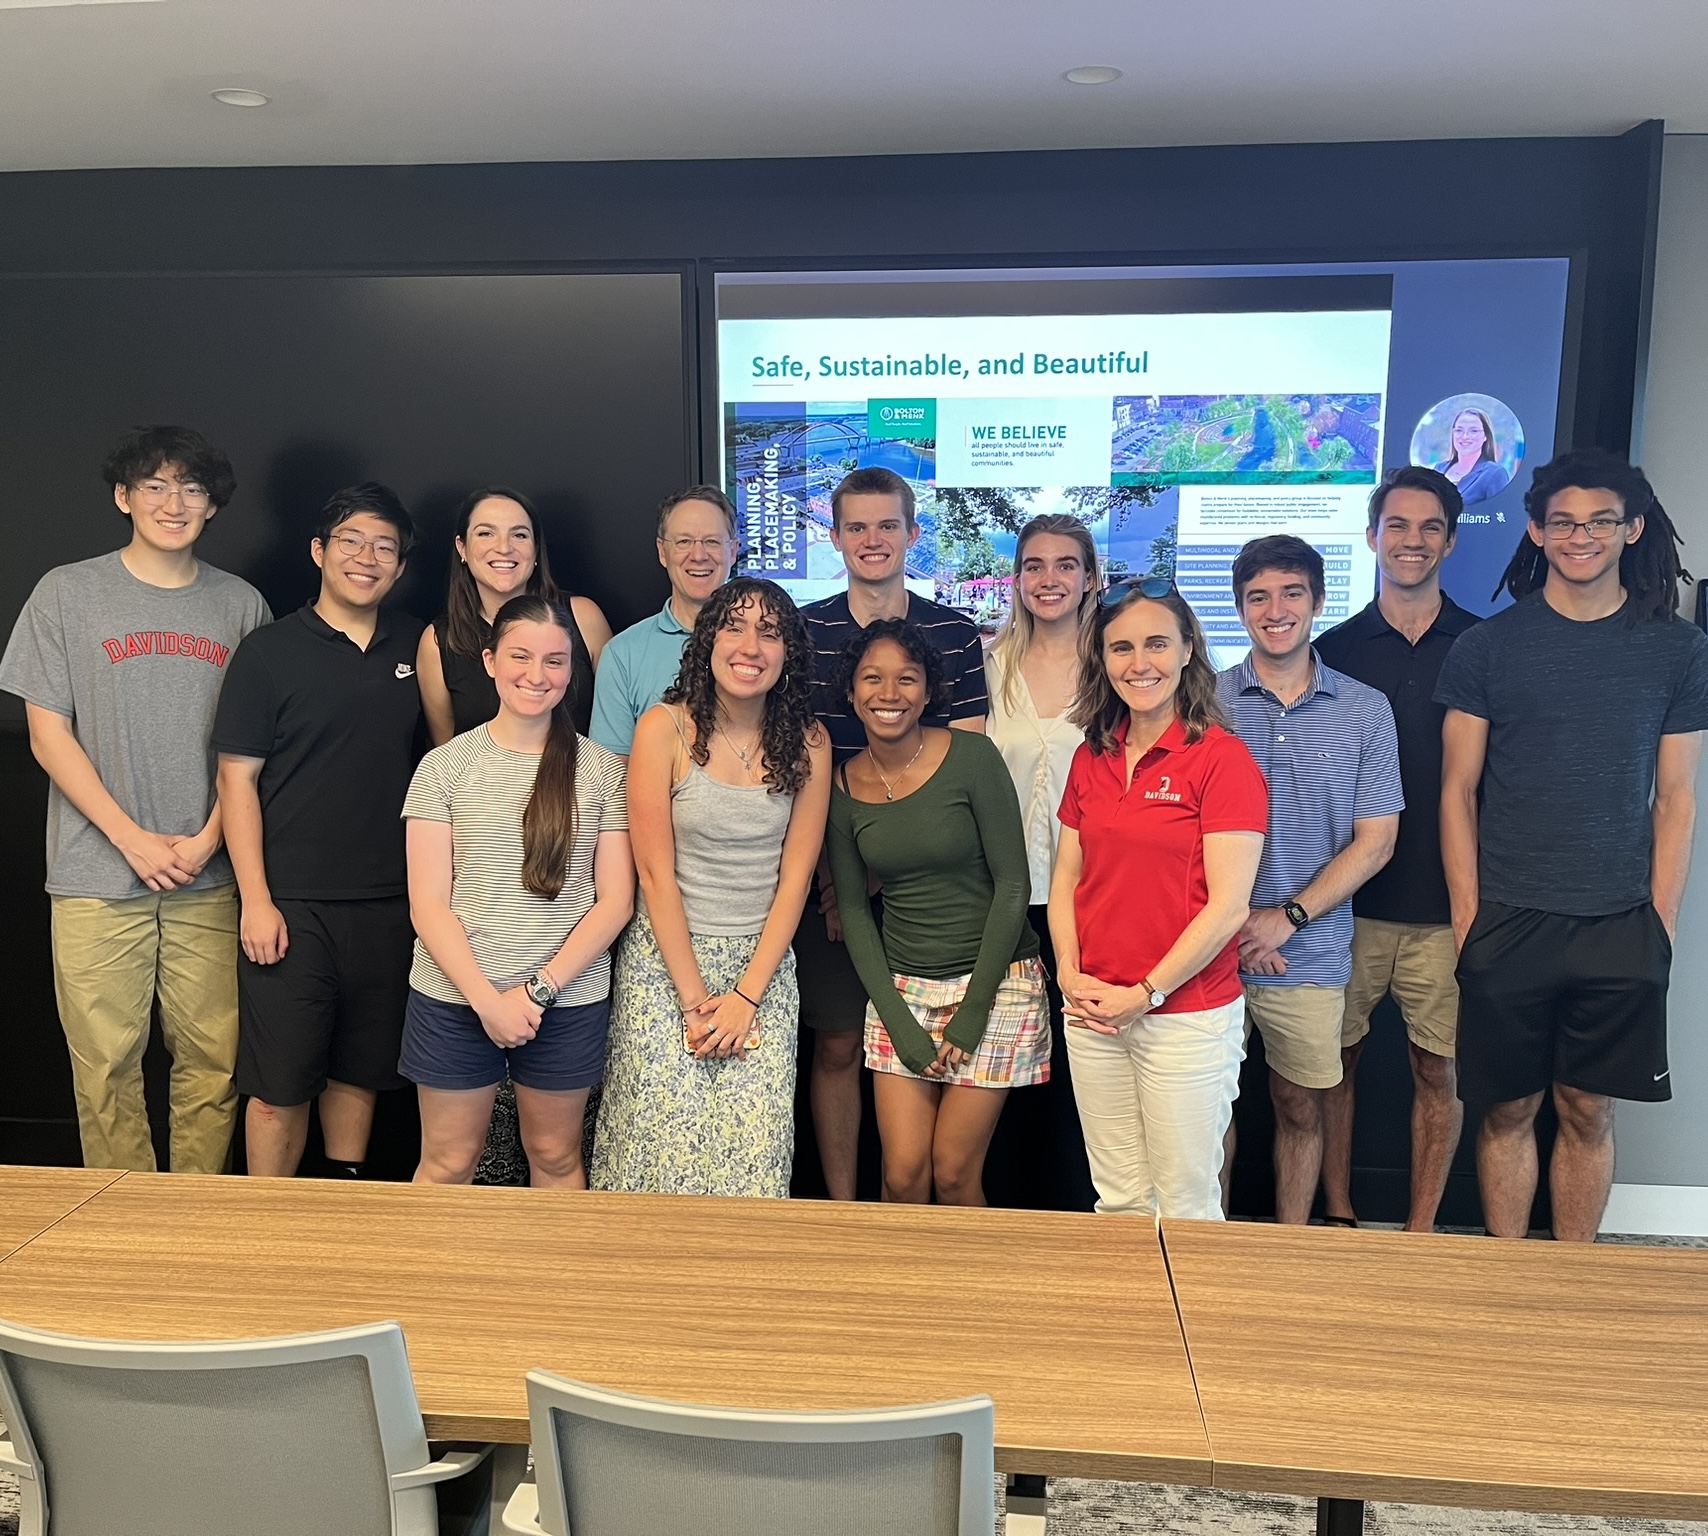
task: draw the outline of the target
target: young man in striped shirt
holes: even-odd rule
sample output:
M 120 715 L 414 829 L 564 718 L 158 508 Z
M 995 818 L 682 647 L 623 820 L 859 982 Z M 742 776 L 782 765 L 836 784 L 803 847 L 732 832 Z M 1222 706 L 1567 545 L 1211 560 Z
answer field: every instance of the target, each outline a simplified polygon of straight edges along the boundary
M 925 724 L 983 731 L 988 707 L 980 635 L 970 618 L 906 589 L 906 554 L 919 537 L 913 487 L 887 468 L 853 470 L 832 494 L 832 539 L 849 573 L 847 590 L 802 609 L 814 651 L 814 707 L 830 734 L 835 762 L 842 763 L 865 747 L 864 730 L 834 684 L 840 652 L 850 638 L 878 618 L 900 617 L 919 627 L 943 656 L 949 695 L 946 711 L 927 713 Z M 860 1110 L 860 1075 L 866 995 L 843 946 L 827 861 L 822 855 L 816 889 L 811 893 L 794 942 L 800 980 L 802 1024 L 816 1032 L 811 1071 L 811 1100 L 815 1132 L 828 1193 L 834 1199 L 854 1199 Z
M 1236 730 L 1263 770 L 1271 793 L 1269 830 L 1239 947 L 1248 1021 L 1263 1033 L 1275 1113 L 1276 1217 L 1283 1223 L 1307 1222 L 1322 1166 L 1324 1096 L 1342 1080 L 1341 1029 L 1351 966 L 1352 894 L 1392 856 L 1404 802 L 1393 711 L 1383 694 L 1323 665 L 1311 644 L 1312 622 L 1322 611 L 1325 593 L 1323 557 L 1301 538 L 1280 534 L 1247 542 L 1233 562 L 1234 601 L 1253 646 L 1246 660 L 1219 677 L 1219 694 Z

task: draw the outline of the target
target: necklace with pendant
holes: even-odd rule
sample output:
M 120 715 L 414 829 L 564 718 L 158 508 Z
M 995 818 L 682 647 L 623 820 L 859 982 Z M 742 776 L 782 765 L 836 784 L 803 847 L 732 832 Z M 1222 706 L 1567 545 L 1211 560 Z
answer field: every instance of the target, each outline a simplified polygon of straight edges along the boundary
M 876 773 L 884 785 L 886 801 L 893 802 L 895 798 L 894 787 L 889 779 L 878 766 L 876 758 L 868 751 L 868 756 Z M 908 763 L 897 773 L 895 782 L 899 784 L 922 755 L 925 744 L 923 732 L 920 745 Z
M 745 750 L 726 734 L 726 741 L 742 764 L 744 771 L 750 779 L 753 775 L 752 754 L 760 749 L 761 742 L 757 736 Z

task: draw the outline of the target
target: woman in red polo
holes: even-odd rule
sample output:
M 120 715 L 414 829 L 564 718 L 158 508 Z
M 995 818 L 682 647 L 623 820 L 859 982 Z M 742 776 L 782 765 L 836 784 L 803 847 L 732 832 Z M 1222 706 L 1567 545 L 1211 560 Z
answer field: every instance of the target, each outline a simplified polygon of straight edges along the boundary
M 1049 896 L 1049 920 L 1064 1000 L 1071 1075 L 1100 1210 L 1205 1219 L 1222 1217 L 1218 1174 L 1244 1049 L 1244 1008 L 1235 937 L 1246 917 L 1268 820 L 1267 786 L 1250 752 L 1223 722 L 1204 634 L 1193 612 L 1167 579 L 1148 577 L 1116 584 L 1104 592 L 1082 652 L 1081 685 L 1072 716 L 1087 738 L 1074 757 L 1059 813 L 1062 828 Z

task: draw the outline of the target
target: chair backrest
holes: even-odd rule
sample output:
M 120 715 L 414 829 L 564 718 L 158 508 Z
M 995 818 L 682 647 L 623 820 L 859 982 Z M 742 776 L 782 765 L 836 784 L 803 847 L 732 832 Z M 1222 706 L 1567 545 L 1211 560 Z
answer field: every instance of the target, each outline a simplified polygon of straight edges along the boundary
M 781 1412 L 698 1406 L 608 1391 L 540 1370 L 527 1375 L 540 1523 L 551 1536 L 651 1536 L 664 1531 L 692 1531 L 697 1536 L 859 1536 L 990 1536 L 994 1525 L 994 1407 L 988 1396 L 906 1407 L 846 1412 Z
M 397 1529 L 390 1473 L 424 1465 L 429 1455 L 401 1331 L 395 1323 L 263 1340 L 163 1343 L 87 1339 L 40 1332 L 0 1322 L 0 1405 L 35 1522 L 49 1536 L 189 1536 L 205 1532 L 290 1536 L 319 1531 L 390 1536 Z

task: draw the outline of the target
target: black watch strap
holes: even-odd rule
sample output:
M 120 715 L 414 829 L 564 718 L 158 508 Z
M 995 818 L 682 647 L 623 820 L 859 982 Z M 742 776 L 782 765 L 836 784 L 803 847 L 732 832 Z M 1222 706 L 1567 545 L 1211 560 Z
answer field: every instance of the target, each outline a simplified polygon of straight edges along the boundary
M 1303 930 L 1311 920 L 1309 915 L 1295 899 L 1282 904 L 1282 911 L 1296 930 Z

